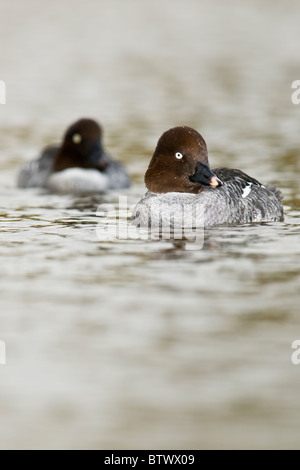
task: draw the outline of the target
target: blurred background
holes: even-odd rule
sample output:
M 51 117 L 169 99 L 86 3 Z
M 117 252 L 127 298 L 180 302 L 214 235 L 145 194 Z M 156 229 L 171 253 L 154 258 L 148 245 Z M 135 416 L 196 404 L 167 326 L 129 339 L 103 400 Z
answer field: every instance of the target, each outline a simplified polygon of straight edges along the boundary
M 300 259 L 299 231 L 300 225 L 299 142 L 300 105 L 291 104 L 292 82 L 299 79 L 300 5 L 296 0 L 201 1 L 195 0 L 53 0 L 46 5 L 36 0 L 18 2 L 0 0 L 0 78 L 7 86 L 6 105 L 0 105 L 0 339 L 6 343 L 7 365 L 0 365 L 0 449 L 125 449 L 300 448 L 298 391 L 300 384 L 300 368 L 291 363 L 291 343 L 300 337 L 299 303 Z M 203 250 L 189 252 L 183 244 L 166 241 L 96 240 L 97 206 L 102 202 L 117 202 L 119 194 L 90 197 L 56 196 L 36 190 L 17 190 L 16 176 L 21 164 L 37 156 L 44 145 L 60 141 L 67 126 L 82 116 L 94 118 L 104 126 L 104 143 L 108 152 L 126 165 L 134 182 L 132 188 L 123 192 L 134 205 L 145 191 L 143 177 L 158 138 L 167 128 L 184 124 L 197 128 L 207 142 L 212 167 L 222 166 L 237 167 L 264 182 L 278 184 L 285 197 L 285 222 L 247 227 L 225 227 L 207 230 Z

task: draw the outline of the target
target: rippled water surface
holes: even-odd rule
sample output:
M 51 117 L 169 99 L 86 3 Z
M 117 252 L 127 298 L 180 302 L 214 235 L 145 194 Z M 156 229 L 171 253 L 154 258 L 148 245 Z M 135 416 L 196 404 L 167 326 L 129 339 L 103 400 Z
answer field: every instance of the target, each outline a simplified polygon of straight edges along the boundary
M 7 105 L 0 105 L 1 138 L 0 143 L 0 339 L 6 343 L 6 365 L 0 365 L 0 449 L 121 449 L 300 448 L 299 410 L 300 366 L 291 364 L 292 342 L 300 337 L 300 208 L 300 107 L 291 103 L 291 83 L 300 78 L 299 53 L 299 1 L 239 1 L 119 0 L 88 1 L 54 0 L 46 6 L 37 0 L 26 0 L 15 6 L 11 1 L 0 0 L 0 79 L 7 83 Z M 113 239 L 115 223 L 108 224 L 108 240 L 100 242 L 95 233 L 101 217 L 95 213 L 100 203 L 118 203 L 118 193 L 92 197 L 57 196 L 34 190 L 23 191 L 15 188 L 17 169 L 48 143 L 59 141 L 67 125 L 83 116 L 94 117 L 104 125 L 106 150 L 126 164 L 134 182 L 132 188 L 123 192 L 132 206 L 144 192 L 143 176 L 159 135 L 171 126 L 185 124 L 197 128 L 207 140 L 212 167 L 224 165 L 240 168 L 262 181 L 279 185 L 285 197 L 285 222 L 251 226 L 207 229 L 202 250 L 190 250 L 184 242 Z M 120 224 L 127 225 L 126 215 L 121 213 Z

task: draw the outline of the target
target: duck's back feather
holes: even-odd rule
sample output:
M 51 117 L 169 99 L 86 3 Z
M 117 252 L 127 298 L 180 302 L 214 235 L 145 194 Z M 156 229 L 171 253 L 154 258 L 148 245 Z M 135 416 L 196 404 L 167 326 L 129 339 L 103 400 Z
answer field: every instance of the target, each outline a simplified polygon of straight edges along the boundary
M 21 188 L 36 187 L 45 187 L 47 181 L 49 177 L 53 170 L 54 161 L 59 147 L 57 146 L 50 146 L 44 150 L 40 158 L 27 162 L 21 169 L 18 175 L 17 185 Z

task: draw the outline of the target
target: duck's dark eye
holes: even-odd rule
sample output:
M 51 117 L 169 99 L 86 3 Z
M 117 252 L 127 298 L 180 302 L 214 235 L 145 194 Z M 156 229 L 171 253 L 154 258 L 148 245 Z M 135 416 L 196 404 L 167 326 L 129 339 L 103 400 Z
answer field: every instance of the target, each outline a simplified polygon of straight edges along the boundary
M 75 133 L 74 135 L 73 133 L 72 139 L 73 143 L 77 144 L 81 143 L 82 139 L 82 137 L 79 133 Z
M 183 157 L 182 153 L 178 152 L 176 152 L 175 157 L 178 159 L 182 159 Z

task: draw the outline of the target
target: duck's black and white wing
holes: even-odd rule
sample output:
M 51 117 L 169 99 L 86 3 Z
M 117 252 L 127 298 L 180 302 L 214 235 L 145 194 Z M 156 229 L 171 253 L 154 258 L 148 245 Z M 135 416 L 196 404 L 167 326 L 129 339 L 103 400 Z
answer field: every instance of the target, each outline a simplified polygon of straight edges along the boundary
M 213 170 L 217 177 L 223 182 L 223 186 L 216 189 L 221 191 L 226 196 L 233 213 L 242 218 L 245 222 L 283 220 L 283 209 L 282 202 L 283 196 L 279 189 L 272 185 L 264 185 L 254 178 L 237 169 L 223 168 L 218 168 Z

